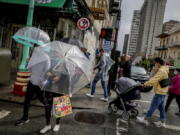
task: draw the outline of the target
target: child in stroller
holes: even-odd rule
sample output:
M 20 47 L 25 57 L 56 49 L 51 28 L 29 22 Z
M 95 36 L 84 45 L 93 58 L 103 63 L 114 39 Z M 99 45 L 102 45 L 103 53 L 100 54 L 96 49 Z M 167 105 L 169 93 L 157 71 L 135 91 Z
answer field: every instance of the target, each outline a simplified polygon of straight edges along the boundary
M 139 113 L 137 109 L 136 110 L 137 104 L 132 103 L 132 100 L 137 100 L 141 98 L 140 91 L 141 87 L 142 88 L 141 84 L 139 84 L 133 80 L 125 77 L 122 77 L 117 80 L 116 81 L 115 85 L 115 89 L 114 89 L 117 95 L 117 98 L 110 102 L 108 108 L 109 113 L 117 113 L 118 110 L 123 110 L 122 117 L 125 120 L 129 120 L 131 115 L 131 117 L 136 117 L 138 114 Z

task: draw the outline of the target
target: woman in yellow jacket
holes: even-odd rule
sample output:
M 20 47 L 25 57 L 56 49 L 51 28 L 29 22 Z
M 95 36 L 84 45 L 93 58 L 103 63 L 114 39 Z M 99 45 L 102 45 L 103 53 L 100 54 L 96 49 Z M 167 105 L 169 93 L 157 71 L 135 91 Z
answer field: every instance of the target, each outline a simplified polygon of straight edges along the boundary
M 144 85 L 144 87 L 149 86 L 153 86 L 154 88 L 154 92 L 155 94 L 151 102 L 150 108 L 149 109 L 145 117 L 137 117 L 137 121 L 144 124 L 149 125 L 149 121 L 148 121 L 152 116 L 156 109 L 158 109 L 160 112 L 160 121 L 153 123 L 158 127 L 165 127 L 165 120 L 166 120 L 164 104 L 165 97 L 167 94 L 168 90 L 168 86 L 166 86 L 162 88 L 160 84 L 160 81 L 167 79 L 168 79 L 169 69 L 169 67 L 167 66 L 165 66 L 165 62 L 160 58 L 155 58 L 156 66 L 160 67 L 159 68 L 158 72 L 147 82 Z

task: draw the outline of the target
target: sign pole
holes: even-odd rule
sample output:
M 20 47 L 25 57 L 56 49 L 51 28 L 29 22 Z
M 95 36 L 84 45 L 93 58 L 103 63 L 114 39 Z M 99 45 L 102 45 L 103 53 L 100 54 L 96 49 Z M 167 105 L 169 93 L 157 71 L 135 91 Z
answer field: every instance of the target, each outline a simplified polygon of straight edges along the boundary
M 27 71 L 26 66 L 26 61 L 28 57 L 29 59 L 29 53 L 30 47 L 26 46 L 23 46 L 23 55 L 21 63 L 19 67 L 19 70 L 22 71 Z M 29 6 L 27 20 L 27 24 L 25 25 L 29 26 L 32 26 L 33 20 L 34 6 L 35 0 L 29 0 Z

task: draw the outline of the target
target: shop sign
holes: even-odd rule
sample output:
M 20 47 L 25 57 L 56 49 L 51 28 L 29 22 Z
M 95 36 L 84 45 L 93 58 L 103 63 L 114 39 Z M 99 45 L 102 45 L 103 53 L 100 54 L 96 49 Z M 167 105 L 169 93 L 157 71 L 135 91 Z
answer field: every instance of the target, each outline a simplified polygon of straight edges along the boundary
M 35 6 L 52 7 L 50 8 L 63 8 L 64 5 L 67 0 L 35 0 Z M 4 3 L 18 4 L 23 5 L 29 5 L 29 0 L 0 0 L 0 4 L 1 2 Z
M 97 8 L 91 7 L 90 9 L 93 15 L 96 20 L 104 20 L 105 18 L 105 9 L 103 8 Z
M 80 18 L 77 23 L 77 27 L 81 30 L 87 30 L 90 26 L 90 22 L 88 18 Z
M 38 3 L 50 3 L 54 0 L 34 0 Z
M 103 45 L 103 49 L 106 51 L 104 52 L 111 53 L 112 47 L 112 42 L 109 40 L 105 40 Z

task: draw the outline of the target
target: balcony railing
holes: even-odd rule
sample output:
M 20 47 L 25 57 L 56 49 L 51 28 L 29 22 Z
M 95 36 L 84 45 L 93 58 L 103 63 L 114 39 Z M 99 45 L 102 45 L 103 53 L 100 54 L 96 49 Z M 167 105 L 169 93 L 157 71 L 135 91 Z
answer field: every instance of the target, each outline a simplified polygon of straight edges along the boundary
M 169 48 L 176 47 L 180 47 L 180 41 L 176 41 L 178 42 L 171 43 L 166 46 Z
M 155 50 L 159 51 L 162 50 L 167 50 L 168 47 L 166 46 L 157 46 L 159 47 L 155 47 Z

